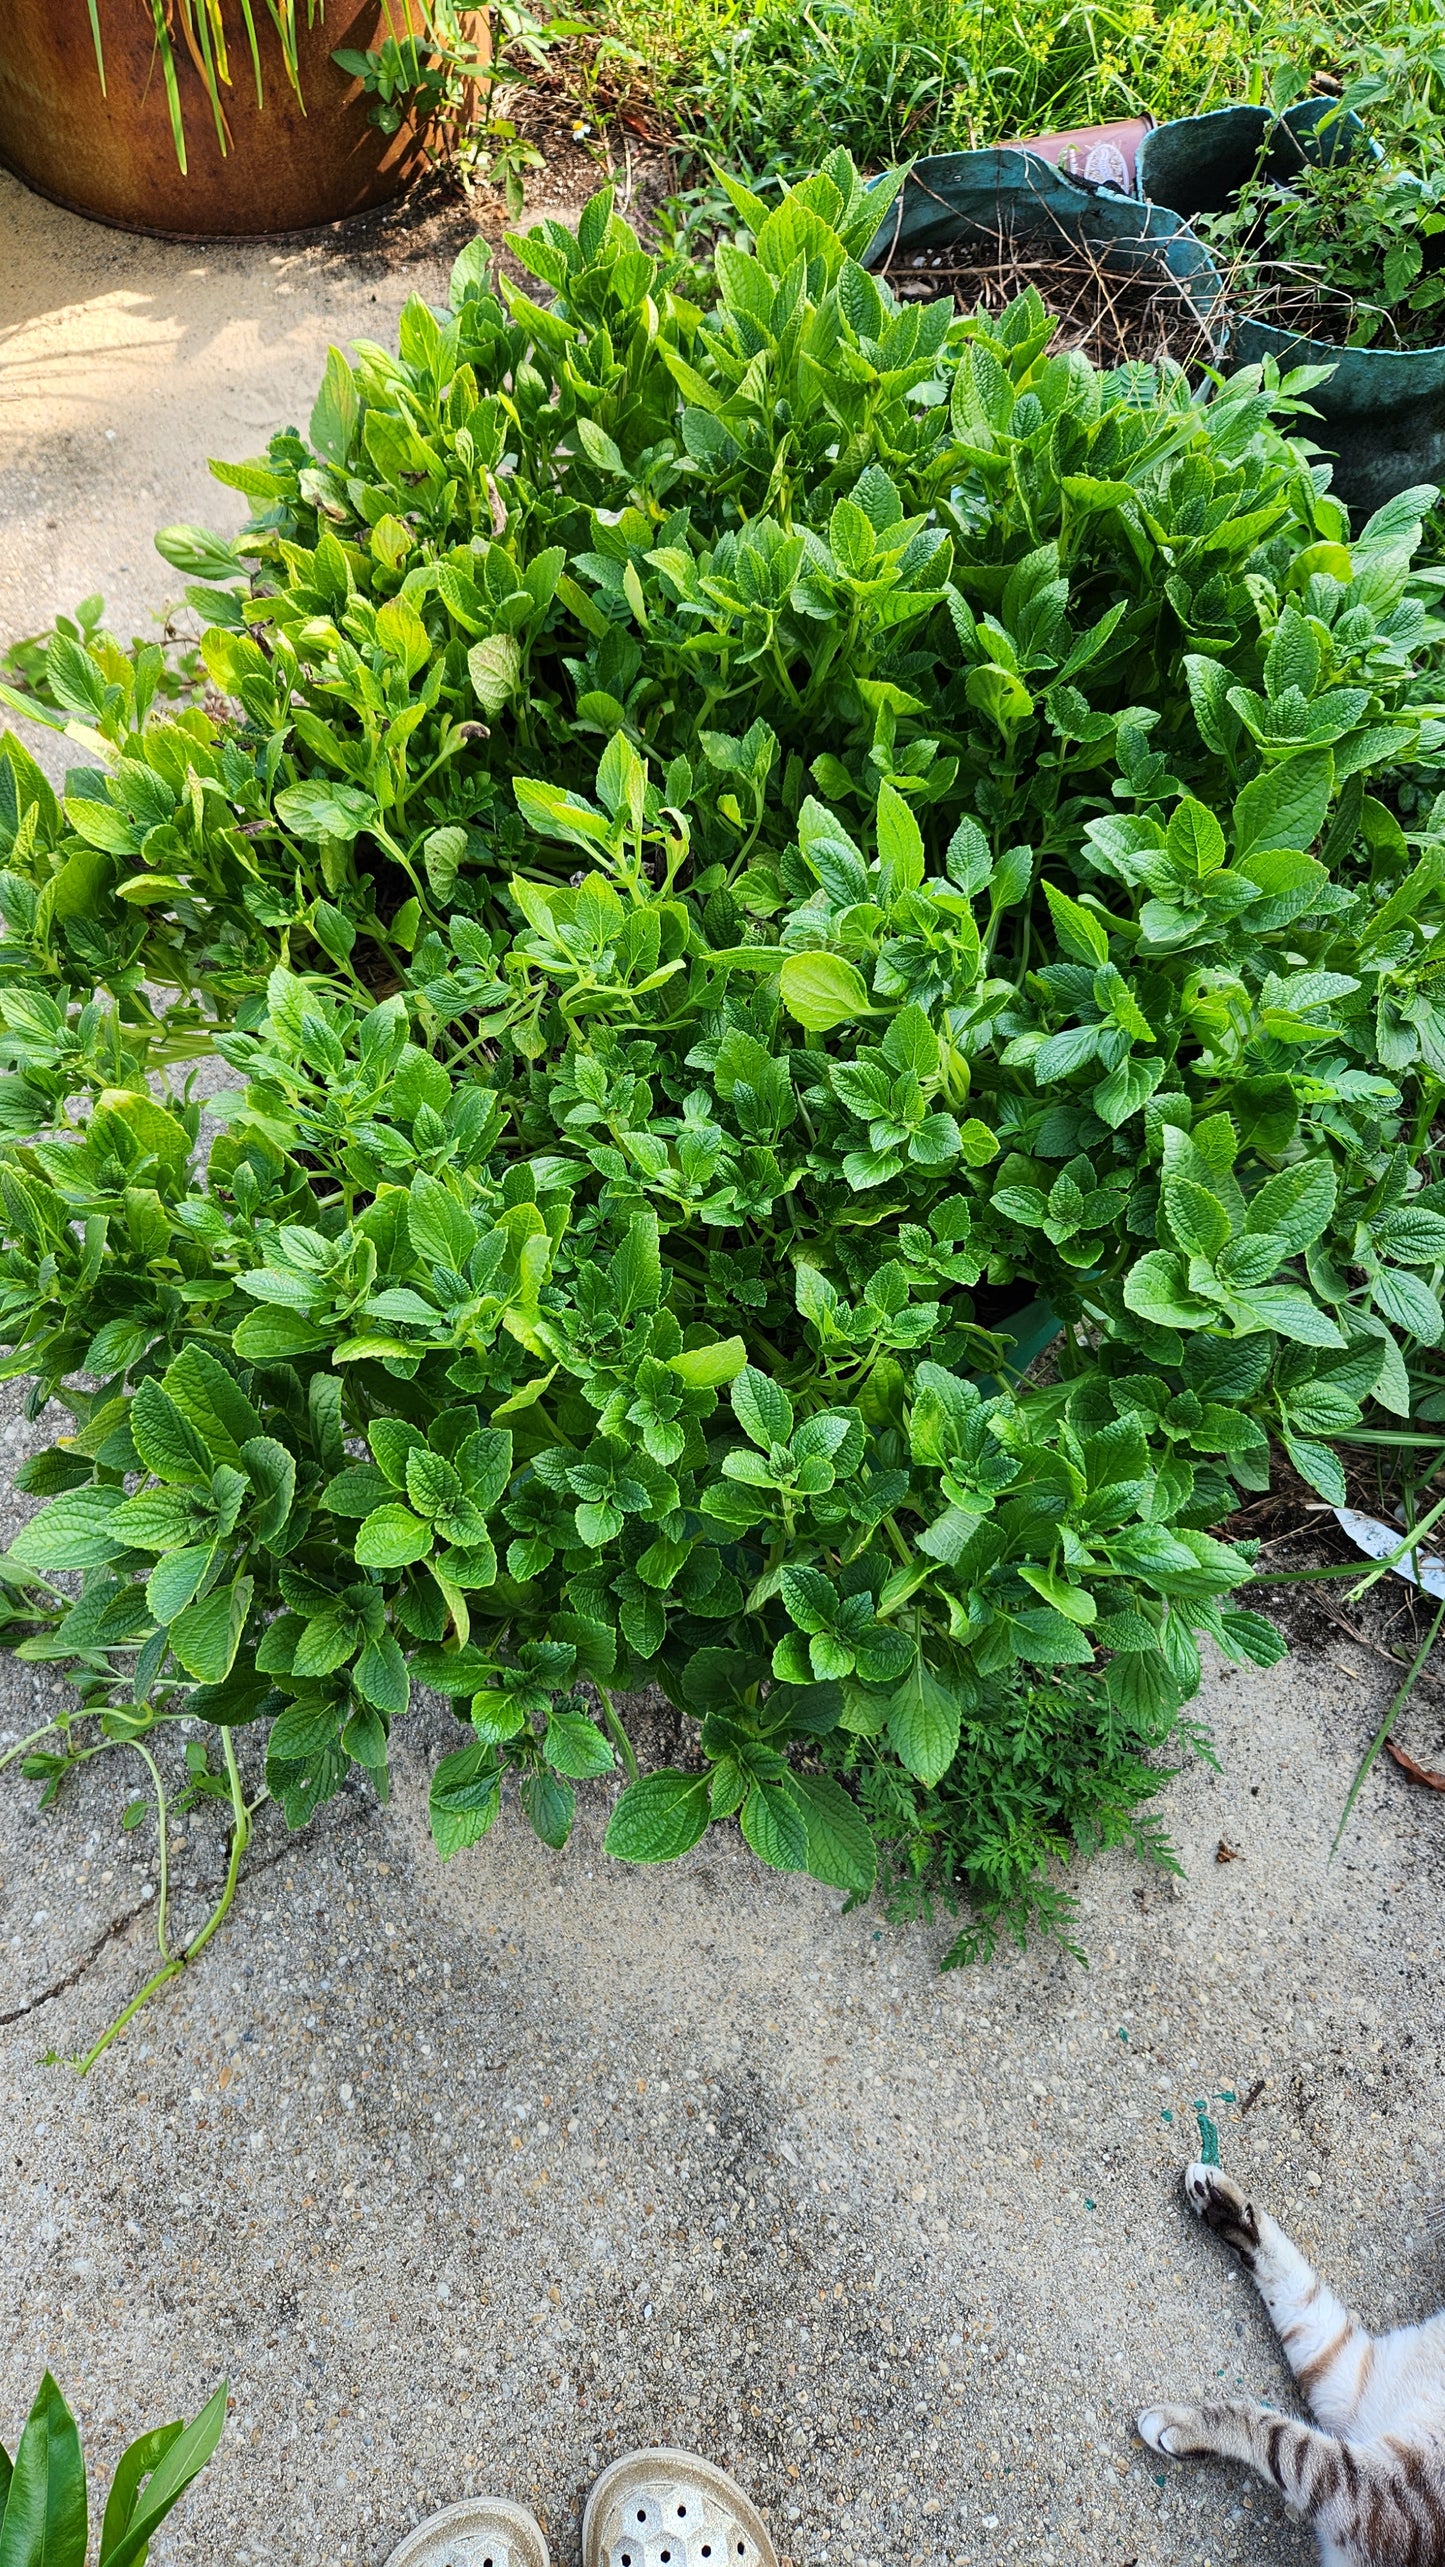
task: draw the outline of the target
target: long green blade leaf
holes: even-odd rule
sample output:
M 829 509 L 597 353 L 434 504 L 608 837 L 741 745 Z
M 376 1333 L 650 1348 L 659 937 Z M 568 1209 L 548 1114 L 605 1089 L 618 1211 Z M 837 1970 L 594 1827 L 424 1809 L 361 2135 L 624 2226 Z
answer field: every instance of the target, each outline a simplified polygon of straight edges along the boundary
M 99 19 L 98 0 L 88 0 L 88 11 L 102 95 L 107 96 L 106 75 L 102 39 Z
M 173 2439 L 137 2502 L 127 2529 L 114 2549 L 102 2551 L 99 2567 L 143 2567 L 151 2537 L 214 2451 L 224 2428 L 229 2383 L 224 2381 L 195 2420 Z M 8 2566 L 0 2556 L 0 2567 Z
M 179 2419 L 142 2435 L 127 2448 L 117 2466 L 105 2508 L 101 2533 L 100 2555 L 103 2560 L 114 2551 L 131 2523 L 142 2481 L 153 2472 L 166 2451 L 185 2430 L 183 2421 Z
M 0 2534 L 0 2567 L 85 2567 L 88 2522 L 84 2463 L 75 2422 L 52 2375 L 47 2370 L 24 2429 L 14 2463 Z

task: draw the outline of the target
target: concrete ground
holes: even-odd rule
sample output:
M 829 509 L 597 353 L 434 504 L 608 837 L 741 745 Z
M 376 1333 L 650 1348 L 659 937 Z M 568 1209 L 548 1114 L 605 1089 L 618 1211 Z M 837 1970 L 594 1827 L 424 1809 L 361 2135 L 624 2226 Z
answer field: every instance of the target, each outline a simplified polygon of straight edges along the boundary
M 133 1779 L 107 1756 L 48 1814 L 12 1772 L 0 1781 L 0 2141 L 7 2178 L 0 2304 L 0 2436 L 10 2445 L 46 2361 L 79 2410 L 102 2478 L 124 2438 L 231 2382 L 233 2413 L 219 2455 L 154 2548 L 157 2567 L 376 2567 L 421 2513 L 483 2486 L 535 2503 L 570 2567 L 587 2483 L 607 2458 L 642 2440 L 690 2443 L 737 2470 L 765 2507 L 790 2567 L 1103 2562 L 1109 2567 L 1303 2567 L 1314 2546 L 1271 2497 L 1224 2469 L 1158 2463 L 1132 2436 L 1138 2406 L 1220 2386 L 1292 2404 L 1291 2387 L 1241 2276 L 1181 2210 L 1176 2180 L 1205 2101 L 1233 2166 L 1380 2326 L 1415 2318 L 1445 2297 L 1426 2222 L 1445 2192 L 1439 2008 L 1443 1804 L 1383 1768 L 1369 1781 L 1339 1860 L 1327 1852 L 1356 1758 L 1395 1680 L 1349 1639 L 1269 1673 L 1210 1671 L 1202 1698 L 1223 1771 L 1194 1766 L 1164 1796 L 1188 1876 L 1179 1886 L 1112 1855 L 1083 1884 L 1089 1971 L 1048 1952 L 940 1978 L 948 1927 L 894 1929 L 810 1883 L 764 1873 L 731 1835 L 664 1873 L 630 1873 L 600 1855 L 606 1801 L 595 1795 L 567 1853 L 545 1852 L 509 1813 L 493 1840 L 442 1869 L 425 1833 L 426 1770 L 452 1726 L 438 1711 L 410 1723 L 390 1809 L 347 1795 L 291 1843 L 265 1813 L 232 1921 L 191 1975 L 166 1991 L 83 2083 L 46 2059 L 90 2042 L 145 1976 L 156 1880 L 151 1831 L 118 1826 Z M 10 253 L 0 277 L 0 636 L 29 631 L 88 588 L 103 587 L 128 631 L 174 591 L 147 538 L 156 521 L 230 517 L 202 471 L 207 452 L 245 453 L 305 407 L 329 338 L 386 334 L 410 285 L 438 292 L 445 256 L 421 243 L 415 268 L 322 245 L 196 251 L 98 233 L 0 182 Z M 52 1677 L 0 1662 L 0 1753 L 61 1698 Z M 220 1875 L 220 1834 L 201 1813 L 177 1856 L 183 1924 Z M 0 1418 L 5 1473 L 32 1439 L 11 1393 Z
M 276 428 L 306 422 L 329 344 L 359 335 L 386 339 L 410 290 L 444 296 L 445 252 L 407 260 L 404 240 L 349 257 L 333 235 L 248 245 L 167 243 L 109 230 L 55 209 L 0 171 L 0 603 L 0 648 L 100 589 L 114 630 L 150 636 L 182 583 L 152 548 L 156 526 L 184 520 L 233 529 L 245 515 L 245 501 L 210 480 L 208 458 L 257 455 Z

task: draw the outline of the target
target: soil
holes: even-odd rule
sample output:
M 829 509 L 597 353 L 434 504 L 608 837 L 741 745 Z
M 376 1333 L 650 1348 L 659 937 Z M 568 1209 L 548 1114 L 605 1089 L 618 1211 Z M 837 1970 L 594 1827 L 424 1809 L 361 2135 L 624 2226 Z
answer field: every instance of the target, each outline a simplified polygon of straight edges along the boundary
M 1418 1782 L 1445 1769 L 1445 1628 L 1419 1658 L 1434 1626 L 1439 1601 L 1399 1575 L 1387 1574 L 1356 1595 L 1376 1565 L 1353 1545 L 1330 1507 L 1276 1455 L 1270 1492 L 1242 1507 L 1220 1530 L 1230 1540 L 1257 1542 L 1264 1580 L 1241 1599 L 1278 1623 L 1294 1650 L 1326 1661 L 1362 1685 L 1367 1662 L 1392 1697 L 1421 1661 L 1395 1716 L 1390 1739 L 1402 1770 Z M 1355 1512 L 1393 1523 L 1399 1493 L 1364 1462 L 1347 1471 L 1347 1503 Z M 1415 1513 L 1421 1516 L 1440 1491 L 1426 1487 L 1417 1499 Z M 1445 1547 L 1438 1533 L 1425 1538 L 1427 1555 Z
M 1214 360 L 1213 336 L 1194 305 L 1161 263 L 1140 266 L 1061 241 L 1059 248 L 1001 235 L 968 237 L 921 252 L 896 254 L 882 271 L 902 301 L 932 301 L 951 294 L 960 315 L 982 310 L 993 317 L 1032 285 L 1058 321 L 1055 345 L 1060 351 L 1079 350 L 1102 369 L 1133 362 L 1159 363 L 1167 359 L 1191 370 Z
M 1439 307 L 1426 314 L 1412 313 L 1404 303 L 1391 310 L 1383 301 L 1383 279 L 1378 302 L 1362 294 L 1358 300 L 1330 285 L 1320 272 L 1304 264 L 1251 258 L 1228 283 L 1236 314 L 1336 350 L 1347 347 L 1364 313 L 1375 314 L 1374 335 L 1361 343 L 1378 352 L 1438 349 L 1445 340 L 1445 311 Z

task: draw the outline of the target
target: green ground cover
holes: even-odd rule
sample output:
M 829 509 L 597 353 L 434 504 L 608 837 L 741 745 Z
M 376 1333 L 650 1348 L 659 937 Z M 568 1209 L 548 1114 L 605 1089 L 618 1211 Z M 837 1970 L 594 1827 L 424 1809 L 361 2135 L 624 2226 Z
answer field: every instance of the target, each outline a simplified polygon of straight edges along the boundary
M 1030 9 L 1009 0 L 769 0 L 754 11 L 738 0 L 610 0 L 604 61 L 613 76 L 620 60 L 704 155 L 757 175 L 807 170 L 841 144 L 865 167 L 1026 134 L 1147 113 L 1161 119 L 1204 110 L 1232 98 L 1294 96 L 1317 72 L 1377 81 L 1387 140 L 1427 141 L 1445 105 L 1445 13 L 1438 0 L 1411 0 L 1403 8 L 1237 5 L 1231 0 L 1054 0 Z

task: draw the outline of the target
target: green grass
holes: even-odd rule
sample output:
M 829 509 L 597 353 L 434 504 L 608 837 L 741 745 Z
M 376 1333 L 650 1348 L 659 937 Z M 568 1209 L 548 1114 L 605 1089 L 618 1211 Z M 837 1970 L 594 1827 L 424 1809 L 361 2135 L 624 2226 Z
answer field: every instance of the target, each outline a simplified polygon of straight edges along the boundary
M 1376 0 L 1335 8 L 1310 0 L 1285 10 L 1257 0 L 1050 0 L 766 0 L 751 10 L 740 0 L 612 0 L 606 15 L 614 44 L 628 50 L 658 105 L 693 139 L 701 157 L 762 176 L 805 171 L 840 143 L 864 166 L 1148 112 L 1161 121 L 1242 97 L 1261 100 L 1321 69 L 1378 72 L 1391 101 L 1377 111 L 1391 140 L 1438 140 L 1438 119 L 1445 110 L 1445 0 L 1410 0 L 1388 11 Z

